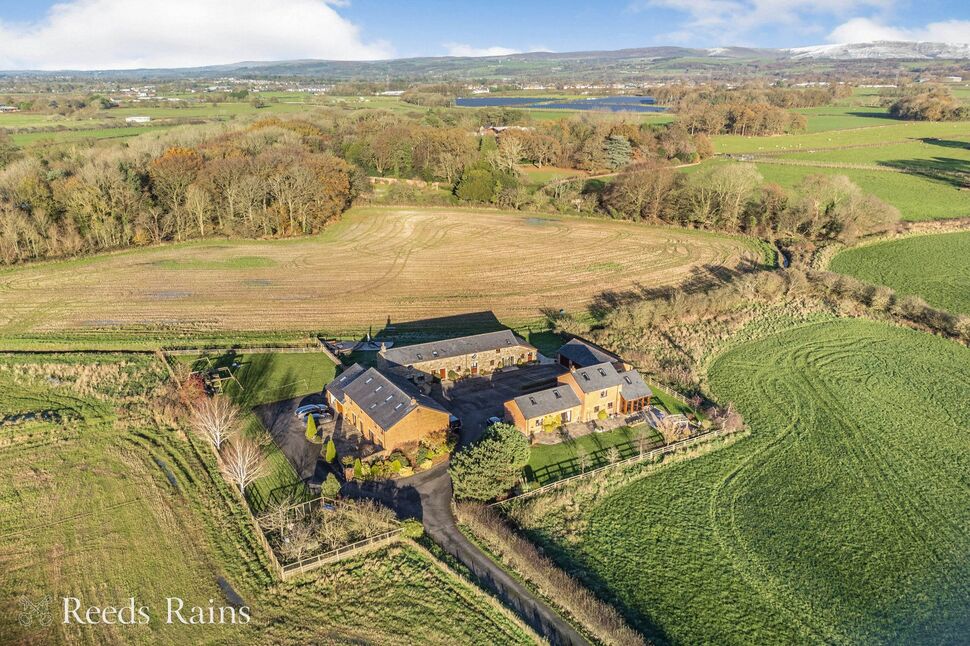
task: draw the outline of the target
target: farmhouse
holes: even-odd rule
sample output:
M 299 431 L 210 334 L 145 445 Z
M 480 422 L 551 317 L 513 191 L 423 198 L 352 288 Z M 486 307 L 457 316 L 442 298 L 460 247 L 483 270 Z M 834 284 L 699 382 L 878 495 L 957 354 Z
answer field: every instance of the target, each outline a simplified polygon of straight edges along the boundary
M 495 332 L 381 350 L 378 355 L 380 366 L 385 369 L 411 378 L 421 373 L 442 379 L 489 374 L 500 368 L 532 362 L 538 359 L 538 350 L 509 330 Z
M 326 386 L 327 401 L 343 419 L 343 424 L 357 429 L 365 439 L 387 451 L 391 451 L 408 442 L 418 441 L 436 431 L 448 429 L 450 413 L 428 396 L 424 395 L 406 383 L 397 383 L 375 368 L 365 368 L 359 364 L 354 364 Z
M 564 385 L 517 397 L 505 403 L 505 417 L 519 429 L 527 433 L 542 430 L 544 426 L 559 426 L 579 419 L 581 413 L 582 403 L 571 387 Z
M 560 364 L 571 369 L 557 378 L 559 385 L 542 391 L 517 397 L 505 403 L 505 417 L 524 433 L 529 434 L 539 431 L 546 427 L 554 427 L 573 422 L 586 423 L 641 411 L 649 407 L 653 393 L 638 372 L 620 358 L 596 346 L 574 339 L 561 348 L 558 354 Z M 596 363 L 595 359 L 606 359 Z
M 612 364 L 617 371 L 625 371 L 633 367 L 617 355 L 593 343 L 575 336 L 557 351 L 557 362 L 564 367 L 571 369 L 588 367 L 605 362 Z

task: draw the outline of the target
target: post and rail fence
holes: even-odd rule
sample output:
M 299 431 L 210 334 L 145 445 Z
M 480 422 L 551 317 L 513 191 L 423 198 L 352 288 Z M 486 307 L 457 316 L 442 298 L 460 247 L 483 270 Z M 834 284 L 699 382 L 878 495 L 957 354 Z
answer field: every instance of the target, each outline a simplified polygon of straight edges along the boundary
M 491 506 L 498 506 L 514 500 L 535 495 L 576 480 L 598 474 L 607 470 L 641 461 L 648 460 L 706 443 L 715 439 L 733 434 L 738 431 L 725 431 L 721 429 L 715 429 L 664 446 L 656 449 L 632 456 L 628 458 L 555 481 L 491 504 Z

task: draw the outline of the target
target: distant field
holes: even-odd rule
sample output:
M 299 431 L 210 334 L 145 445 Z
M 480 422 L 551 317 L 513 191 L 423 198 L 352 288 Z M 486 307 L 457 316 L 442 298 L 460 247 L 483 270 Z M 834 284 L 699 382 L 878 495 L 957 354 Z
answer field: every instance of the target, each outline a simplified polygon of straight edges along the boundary
M 154 426 L 151 394 L 167 373 L 157 360 L 147 356 L 7 355 L 0 357 L 0 482 L 0 642 L 25 644 L 344 643 L 531 643 L 523 629 L 480 591 L 457 579 L 419 551 L 403 544 L 321 569 L 303 581 L 277 585 L 270 579 L 262 552 L 236 498 L 222 483 L 206 446 L 192 443 L 182 432 Z M 87 605 L 124 606 L 133 595 L 138 605 L 147 605 L 153 621 L 147 626 L 64 626 L 57 616 L 63 596 L 78 596 Z M 228 605 L 231 593 L 251 608 L 252 624 L 235 626 L 166 624 L 166 597 L 180 597 L 189 606 Z M 22 598 L 38 604 L 48 594 L 55 619 L 49 627 L 19 624 Z
M 27 146 L 48 143 L 62 143 L 89 140 L 118 139 L 136 136 L 159 130 L 166 127 L 160 124 L 152 126 L 130 126 L 95 128 L 91 129 L 81 128 L 58 131 L 45 131 L 21 133 L 16 133 L 10 136 L 17 146 Z
M 887 125 L 894 122 L 886 120 L 892 119 L 885 108 L 879 108 L 855 106 L 825 106 L 821 107 L 796 109 L 792 111 L 805 115 L 808 119 L 807 128 L 808 133 Z
M 937 337 L 872 322 L 841 320 L 804 325 L 735 347 L 717 359 L 710 370 L 710 385 L 718 400 L 735 402 L 753 431 L 749 438 L 695 459 L 665 467 L 590 504 L 568 492 L 535 500 L 528 531 L 552 554 L 608 599 L 613 599 L 636 627 L 657 643 L 959 643 L 970 631 L 966 610 L 970 597 L 970 513 L 966 475 L 970 468 L 970 447 L 965 436 L 970 424 L 970 349 Z
M 97 331 L 154 334 L 160 331 L 204 334 L 227 329 L 277 333 L 284 330 L 363 331 L 396 322 L 488 310 L 510 325 L 541 319 L 543 308 L 580 311 L 604 291 L 677 284 L 707 266 L 734 265 L 743 260 L 762 260 L 759 251 L 748 241 L 708 233 L 595 219 L 468 210 L 356 208 L 319 237 L 277 241 L 210 241 L 121 252 L 71 261 L 43 263 L 0 271 L 0 335 Z
M 766 180 L 788 187 L 794 187 L 809 175 L 845 175 L 864 190 L 897 207 L 905 220 L 915 221 L 964 217 L 970 215 L 970 191 L 961 190 L 946 182 L 932 180 L 916 174 L 875 170 L 863 170 L 851 168 L 840 168 L 782 165 L 767 163 L 757 163 L 758 170 Z
M 970 135 L 970 122 L 926 122 L 904 121 L 878 118 L 868 127 L 840 130 L 828 130 L 803 134 L 751 137 L 742 137 L 735 135 L 721 135 L 714 137 L 715 150 L 719 153 L 756 153 L 803 150 L 822 147 L 893 143 L 928 137 L 947 139 Z
M 830 267 L 832 271 L 851 275 L 869 282 L 888 286 L 900 293 L 920 296 L 931 304 L 955 313 L 970 314 L 970 232 L 918 236 L 859 247 L 841 252 L 832 261 Z
M 779 159 L 858 164 L 868 164 L 892 168 L 907 167 L 928 171 L 936 170 L 970 174 L 970 124 L 967 133 L 945 139 L 936 139 L 912 140 L 902 143 L 893 143 L 872 147 L 824 149 L 810 151 L 788 152 L 778 155 Z

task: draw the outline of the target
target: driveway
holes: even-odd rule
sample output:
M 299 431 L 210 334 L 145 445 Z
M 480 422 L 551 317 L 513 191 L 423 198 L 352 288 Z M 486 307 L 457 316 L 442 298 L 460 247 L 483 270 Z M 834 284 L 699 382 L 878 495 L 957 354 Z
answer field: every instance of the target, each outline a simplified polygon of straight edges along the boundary
M 531 392 L 553 386 L 557 376 L 564 373 L 565 369 L 557 364 L 541 364 L 495 373 L 489 376 L 462 380 L 452 385 L 441 395 L 443 404 L 462 420 L 462 445 L 473 443 L 479 438 L 485 427 L 485 422 L 490 416 L 504 417 L 504 403 L 513 398 Z
M 345 496 L 373 498 L 391 507 L 402 517 L 413 517 L 421 520 L 429 537 L 474 573 L 480 585 L 492 592 L 540 635 L 556 646 L 576 646 L 590 644 L 568 622 L 504 570 L 466 538 L 458 528 L 451 511 L 452 486 L 447 462 L 438 465 L 430 470 L 400 481 L 386 481 L 367 483 L 350 482 L 340 491 Z
M 295 414 L 295 410 L 300 406 L 311 403 L 326 403 L 323 394 L 313 394 L 257 406 L 253 411 L 275 443 L 284 454 L 302 481 L 311 486 L 318 486 L 326 477 L 328 471 L 320 455 L 322 446 L 306 439 L 306 422 L 299 419 Z M 329 435 L 331 424 L 320 424 L 320 430 L 324 436 Z

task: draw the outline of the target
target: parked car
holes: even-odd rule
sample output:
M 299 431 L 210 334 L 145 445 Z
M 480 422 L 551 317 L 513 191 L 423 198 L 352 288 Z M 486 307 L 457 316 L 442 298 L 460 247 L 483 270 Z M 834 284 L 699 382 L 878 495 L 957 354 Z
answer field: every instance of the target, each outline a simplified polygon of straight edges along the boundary
M 333 414 L 329 411 L 318 413 L 311 413 L 317 423 L 321 423 L 333 422 L 334 418 Z
M 461 431 L 462 423 L 460 419 L 454 415 L 449 415 L 449 429 L 456 432 Z
M 332 414 L 328 406 L 324 404 L 308 404 L 298 407 L 295 412 L 295 413 L 298 418 L 303 419 L 309 414 L 320 415 L 325 413 Z
M 489 417 L 486 421 L 486 426 L 491 426 L 497 424 L 503 423 L 502 419 L 496 416 L 491 416 L 493 417 Z

